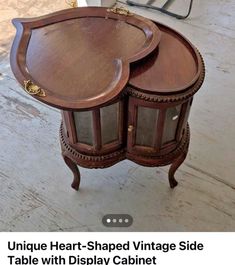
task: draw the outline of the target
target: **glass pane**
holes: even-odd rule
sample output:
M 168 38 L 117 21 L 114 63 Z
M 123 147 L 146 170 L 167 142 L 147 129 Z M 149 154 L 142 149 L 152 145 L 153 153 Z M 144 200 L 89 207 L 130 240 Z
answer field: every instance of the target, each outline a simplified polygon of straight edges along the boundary
M 189 102 L 188 102 L 186 114 L 184 120 L 184 125 L 186 125 L 187 124 L 190 112 L 192 101 L 192 100 Z
M 159 111 L 158 109 L 142 107 L 140 106 L 138 107 L 137 120 L 136 139 L 136 145 L 151 146 L 151 148 L 154 144 L 154 139 L 156 136 L 155 126 Z
M 165 120 L 163 133 L 162 144 L 175 140 L 175 138 L 178 122 L 180 115 L 181 105 L 179 105 L 177 106 L 172 108 L 168 108 L 166 112 L 166 116 Z
M 93 125 L 92 112 L 90 111 L 86 111 L 82 112 L 74 112 L 74 118 L 77 136 L 77 139 L 79 143 L 84 143 L 89 145 L 93 145 Z
M 117 103 L 101 108 L 100 112 L 101 122 L 101 130 L 102 140 L 102 144 L 105 144 L 118 140 L 118 130 L 119 110 L 119 103 Z

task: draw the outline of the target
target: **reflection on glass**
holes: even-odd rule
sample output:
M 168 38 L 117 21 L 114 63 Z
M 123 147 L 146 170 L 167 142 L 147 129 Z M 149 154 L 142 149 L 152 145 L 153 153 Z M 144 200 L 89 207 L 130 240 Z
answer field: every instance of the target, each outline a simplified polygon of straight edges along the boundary
M 178 122 L 180 115 L 181 105 L 179 105 L 177 106 L 172 108 L 168 108 L 166 112 L 166 116 L 165 118 L 163 134 L 162 143 L 163 144 L 167 143 L 171 141 L 175 140 L 176 133 Z
M 158 109 L 142 107 L 140 106 L 138 107 L 137 118 L 136 138 L 136 145 L 151 146 L 151 148 L 154 144 L 154 139 L 156 136 L 157 132 L 155 131 L 155 127 L 156 121 L 158 118 L 159 111 Z
M 102 140 L 102 144 L 105 144 L 118 140 L 118 130 L 119 110 L 119 103 L 117 103 L 101 108 L 100 112 L 101 124 L 101 130 Z
M 81 112 L 74 112 L 74 118 L 77 136 L 77 139 L 79 143 L 84 143 L 89 145 L 93 145 L 93 127 L 92 112 L 90 111 L 85 111 Z
M 184 125 L 185 127 L 185 123 L 186 125 L 189 117 L 191 106 L 192 101 L 191 101 L 189 102 L 188 103 L 186 113 L 184 120 Z

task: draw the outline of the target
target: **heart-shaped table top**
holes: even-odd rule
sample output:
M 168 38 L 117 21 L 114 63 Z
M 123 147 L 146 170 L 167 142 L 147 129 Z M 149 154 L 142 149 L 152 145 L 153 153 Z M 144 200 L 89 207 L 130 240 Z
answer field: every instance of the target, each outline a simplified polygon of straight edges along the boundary
M 17 29 L 17 33 L 11 51 L 11 67 L 17 79 L 26 90 L 39 100 L 49 105 L 62 109 L 87 109 L 102 105 L 115 99 L 122 91 L 128 82 L 130 73 L 130 64 L 139 61 L 156 49 L 160 41 L 161 33 L 157 26 L 151 21 L 140 16 L 128 13 L 126 14 L 119 14 L 105 8 L 93 7 L 85 7 L 83 8 L 75 8 L 61 11 L 37 18 L 23 19 L 14 19 L 13 22 Z M 43 93 L 38 93 L 38 90 L 33 90 L 35 87 L 40 89 Z

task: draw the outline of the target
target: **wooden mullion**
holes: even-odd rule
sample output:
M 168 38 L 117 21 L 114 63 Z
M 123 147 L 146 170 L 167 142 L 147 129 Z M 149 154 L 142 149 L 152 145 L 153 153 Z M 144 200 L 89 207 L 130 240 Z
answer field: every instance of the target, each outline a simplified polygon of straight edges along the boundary
M 118 122 L 117 120 L 118 124 L 118 143 L 121 144 L 123 143 L 123 138 L 124 122 L 124 102 L 121 100 L 118 104 Z
M 63 111 L 65 119 L 67 129 L 69 133 L 69 138 L 70 142 L 74 144 L 75 143 L 78 141 L 77 136 L 75 125 L 74 116 L 72 111 Z
M 189 101 L 185 103 L 184 103 L 181 108 L 180 115 L 179 113 L 180 120 L 178 122 L 176 133 L 176 138 L 175 136 L 176 141 L 179 141 L 181 137 L 185 121 L 185 117 L 187 113 L 187 112 L 189 109 Z
M 155 131 L 154 148 L 157 150 L 155 151 L 160 151 L 162 143 L 162 139 L 163 135 L 164 126 L 166 114 L 166 109 L 159 109 L 159 113 L 157 121 L 155 127 Z
M 96 109 L 92 111 L 93 123 L 93 128 L 94 142 L 94 146 L 96 151 L 102 150 L 101 149 L 102 145 L 101 132 L 101 128 L 100 113 L 100 109 Z
M 132 151 L 132 149 L 136 140 L 136 134 L 137 116 L 137 107 L 135 103 L 135 99 L 131 98 L 129 99 L 128 114 L 128 126 L 127 131 L 128 137 L 127 135 L 128 140 L 127 143 L 127 147 L 129 151 Z M 128 130 L 129 126 L 133 126 L 133 130 L 131 131 Z

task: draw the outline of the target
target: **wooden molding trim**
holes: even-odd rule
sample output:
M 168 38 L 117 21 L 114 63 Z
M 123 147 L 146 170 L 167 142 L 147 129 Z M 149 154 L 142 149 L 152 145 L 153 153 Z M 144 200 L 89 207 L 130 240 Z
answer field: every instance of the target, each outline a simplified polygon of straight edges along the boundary
M 123 92 L 136 98 L 137 98 L 150 102 L 168 103 L 172 103 L 186 100 L 193 96 L 200 88 L 202 86 L 205 76 L 205 64 L 203 59 L 199 51 L 197 50 L 198 53 L 200 58 L 200 62 L 202 70 L 198 79 L 194 85 L 193 85 L 184 92 L 183 93 L 164 95 L 159 95 L 147 93 L 142 92 L 129 85 L 127 87 L 125 91 Z
M 94 156 L 81 154 L 70 145 L 66 136 L 64 132 L 63 125 L 62 121 L 60 129 L 60 140 L 62 152 L 62 155 L 68 157 L 75 163 L 83 167 L 88 168 L 105 168 L 115 164 L 122 160 L 127 159 L 131 160 L 141 165 L 150 166 L 162 166 L 170 164 L 175 161 L 178 157 L 182 155 L 183 152 L 187 154 L 190 138 L 190 131 L 188 123 L 185 129 L 181 140 L 175 149 L 171 152 L 164 155 L 156 156 L 146 156 L 127 153 L 126 148 L 121 149 L 112 153 L 105 155 Z
M 130 64 L 143 58 L 154 50 L 159 44 L 161 36 L 161 32 L 158 28 L 152 21 L 138 15 L 128 16 L 124 16 L 108 12 L 106 8 L 98 7 L 83 7 L 64 10 L 36 18 L 21 19 L 17 18 L 12 20 L 17 30 L 16 36 L 12 46 L 10 59 L 12 71 L 20 84 L 24 87 L 24 81 L 29 80 L 39 87 L 45 92 L 46 96 L 42 97 L 35 95 L 31 95 L 46 104 L 65 110 L 80 110 L 99 106 L 115 99 L 124 89 L 128 81 L 130 73 Z M 107 60 L 110 64 L 110 70 L 112 67 L 112 80 L 106 81 L 103 90 L 88 96 L 72 95 L 70 96 L 65 93 L 59 94 L 56 88 L 58 84 L 51 85 L 45 84 L 45 80 L 41 77 L 43 76 L 42 66 L 36 66 L 32 64 L 31 68 L 28 60 L 26 64 L 27 53 L 31 43 L 35 43 L 38 39 L 32 40 L 33 36 L 32 31 L 36 32 L 47 26 L 61 22 L 76 19 L 90 17 L 95 19 L 100 18 L 113 20 L 122 21 L 128 25 L 126 27 L 132 26 L 141 31 L 145 37 L 138 50 L 127 56 L 108 54 Z M 100 42 L 112 44 L 108 35 L 104 33 Z M 45 68 L 50 69 L 50 61 L 45 62 Z M 69 77 L 64 78 L 68 84 L 71 81 Z M 93 78 L 99 83 L 99 75 Z M 63 47 L 63 38 L 61 38 L 60 46 Z M 49 33 L 47 38 L 51 38 Z M 73 50 L 68 52 L 73 54 Z M 111 47 L 108 46 L 107 49 L 111 49 Z M 40 67 L 37 73 L 37 67 Z M 98 65 L 93 66 L 98 68 Z M 70 33 L 70 38 L 72 38 Z

